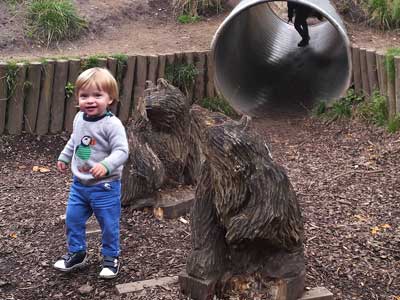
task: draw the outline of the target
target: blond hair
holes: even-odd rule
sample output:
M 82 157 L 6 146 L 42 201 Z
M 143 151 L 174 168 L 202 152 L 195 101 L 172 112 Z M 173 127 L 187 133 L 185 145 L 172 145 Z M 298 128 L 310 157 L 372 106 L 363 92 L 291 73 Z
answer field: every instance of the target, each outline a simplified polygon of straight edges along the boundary
M 118 101 L 119 94 L 118 85 L 113 75 L 108 70 L 104 68 L 95 67 L 86 70 L 79 75 L 76 81 L 75 86 L 75 93 L 77 100 L 78 98 L 79 90 L 82 88 L 88 87 L 94 84 L 98 89 L 107 93 L 113 101 Z

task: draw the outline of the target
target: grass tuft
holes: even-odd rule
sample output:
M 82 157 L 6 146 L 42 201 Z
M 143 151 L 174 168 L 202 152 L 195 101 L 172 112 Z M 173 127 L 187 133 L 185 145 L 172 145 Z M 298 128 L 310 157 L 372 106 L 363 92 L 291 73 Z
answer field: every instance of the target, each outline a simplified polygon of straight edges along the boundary
M 370 23 L 375 24 L 384 29 L 392 29 L 400 27 L 400 0 L 364 0 L 364 4 L 367 8 Z
M 210 14 L 214 14 L 218 13 L 222 11 L 223 5 L 223 0 L 173 0 L 173 4 L 175 12 L 180 16 L 186 15 L 190 17 L 196 17 L 202 15 L 202 16 Z
M 173 85 L 178 88 L 186 94 L 188 94 L 188 92 L 193 86 L 196 77 L 198 72 L 194 64 L 180 63 L 181 64 L 167 65 L 165 73 L 165 78 Z
M 199 105 L 211 111 L 215 112 L 219 112 L 224 114 L 234 119 L 238 118 L 239 114 L 235 111 L 225 99 L 217 97 L 212 97 L 214 98 L 206 98 L 202 99 L 199 103 Z
M 347 95 L 336 102 L 330 107 L 328 107 L 324 104 L 318 103 L 313 110 L 314 115 L 319 117 L 328 119 L 328 121 L 333 121 L 340 118 L 351 118 L 353 117 L 358 118 L 368 123 L 371 123 L 382 127 L 386 127 L 389 132 L 393 133 L 400 129 L 400 114 L 389 120 L 387 101 L 387 98 L 379 93 L 379 91 L 374 91 L 370 99 L 364 99 L 361 97 L 356 95 L 353 89 L 349 89 Z
M 48 45 L 52 42 L 68 39 L 72 39 L 78 36 L 81 32 L 81 31 L 87 27 L 86 21 L 78 16 L 75 8 L 73 4 L 70 0 L 33 0 L 28 3 L 27 12 L 28 10 L 28 35 L 37 38 Z
M 178 22 L 182 24 L 196 23 L 196 22 L 200 21 L 201 18 L 198 16 L 192 16 L 184 14 L 185 15 L 180 15 L 178 18 Z

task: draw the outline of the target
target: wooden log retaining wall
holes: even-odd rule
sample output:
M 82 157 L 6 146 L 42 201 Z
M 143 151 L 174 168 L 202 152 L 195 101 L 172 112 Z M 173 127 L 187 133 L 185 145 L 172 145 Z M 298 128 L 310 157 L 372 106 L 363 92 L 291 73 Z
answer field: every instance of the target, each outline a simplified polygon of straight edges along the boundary
M 7 82 L 8 63 L 0 61 L 0 134 L 19 134 L 23 132 L 40 135 L 49 134 L 56 134 L 64 131 L 71 132 L 73 119 L 77 111 L 77 104 L 72 87 L 86 60 L 82 59 L 47 60 L 43 63 L 33 62 L 27 64 L 19 63 L 15 78 L 16 83 L 10 92 Z M 214 84 L 214 69 L 210 52 L 189 52 L 147 56 L 135 55 L 128 56 L 126 65 L 119 63 L 118 59 L 112 57 L 98 59 L 97 65 L 108 68 L 117 79 L 120 85 L 120 101 L 110 108 L 124 123 L 132 116 L 137 102 L 143 95 L 147 81 L 154 81 L 165 76 L 166 68 L 170 65 L 182 63 L 193 63 L 198 72 L 192 88 L 187 92 L 190 104 L 205 97 L 213 97 L 217 95 Z M 395 76 L 390 76 L 385 65 L 386 56 L 384 52 L 352 45 L 352 77 L 354 89 L 357 94 L 369 98 L 376 89 L 382 95 L 387 96 L 389 115 L 392 119 L 400 110 L 400 57 L 395 57 Z
M 72 131 L 72 125 L 75 114 L 78 110 L 73 88 L 75 82 L 83 67 L 89 63 L 87 58 L 67 60 L 63 59 L 55 60 L 50 59 L 43 62 L 17 63 L 14 86 L 10 89 L 7 81 L 9 66 L 6 62 L 0 62 L 0 134 L 20 134 L 24 132 L 38 135 L 53 134 Z M 108 68 L 117 79 L 120 91 L 119 101 L 111 107 L 112 112 L 118 116 L 125 123 L 133 114 L 137 101 L 143 96 L 147 81 L 155 82 L 159 78 L 164 78 L 167 65 L 181 63 L 191 63 L 198 68 L 198 73 L 195 78 L 192 90 L 188 91 L 188 98 L 191 103 L 200 100 L 206 96 L 207 85 L 210 85 L 211 71 L 207 67 L 207 51 L 202 52 L 174 53 L 155 56 L 132 55 L 127 57 L 126 63 L 120 63 L 117 58 L 112 57 L 97 59 L 96 66 Z

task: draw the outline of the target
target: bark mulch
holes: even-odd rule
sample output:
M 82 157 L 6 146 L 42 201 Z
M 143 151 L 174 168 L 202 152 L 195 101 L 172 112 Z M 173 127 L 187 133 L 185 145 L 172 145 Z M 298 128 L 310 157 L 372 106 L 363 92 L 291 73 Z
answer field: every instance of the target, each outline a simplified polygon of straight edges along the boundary
M 335 299 L 400 300 L 400 211 L 399 207 L 400 191 L 400 134 L 387 134 L 383 129 L 367 126 L 356 121 L 344 121 L 325 125 L 322 121 L 304 117 L 289 119 L 254 119 L 254 127 L 271 143 L 274 159 L 286 168 L 298 195 L 305 219 L 307 271 L 306 286 L 311 287 L 324 286 L 335 294 Z M 116 284 L 167 276 L 177 275 L 185 267 L 185 260 L 190 249 L 190 225 L 176 220 L 158 220 L 149 212 L 124 208 L 121 223 L 122 259 L 122 271 L 116 280 L 106 281 L 97 278 L 100 267 L 100 235 L 96 233 L 88 235 L 88 246 L 91 257 L 89 266 L 81 271 L 63 275 L 51 268 L 54 260 L 65 252 L 65 231 L 63 218 L 71 177 L 70 173 L 60 174 L 55 167 L 55 161 L 66 140 L 67 136 L 44 136 L 40 139 L 25 135 L 0 137 L 0 299 L 186 299 L 180 292 L 177 284 L 166 287 L 149 288 L 134 294 L 118 295 L 115 288 Z

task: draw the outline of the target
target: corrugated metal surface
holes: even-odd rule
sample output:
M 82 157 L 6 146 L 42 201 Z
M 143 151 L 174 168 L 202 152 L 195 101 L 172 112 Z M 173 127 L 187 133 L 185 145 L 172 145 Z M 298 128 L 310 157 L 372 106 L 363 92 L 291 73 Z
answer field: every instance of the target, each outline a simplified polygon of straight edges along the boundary
M 342 96 L 347 89 L 351 78 L 351 67 L 350 44 L 343 24 L 339 16 L 329 1 L 305 0 L 294 1 L 311 7 L 320 12 L 324 17 L 324 21 L 320 23 L 309 27 L 310 44 L 302 48 L 297 46 L 301 38 L 292 24 L 288 24 L 286 19 L 282 19 L 270 8 L 269 1 L 255 0 L 243 0 L 232 11 L 220 26 L 215 35 L 212 44 L 213 56 L 215 67 L 215 83 L 218 90 L 236 109 L 254 116 L 259 112 L 279 110 L 295 110 L 302 106 L 310 107 L 318 101 L 328 101 Z

